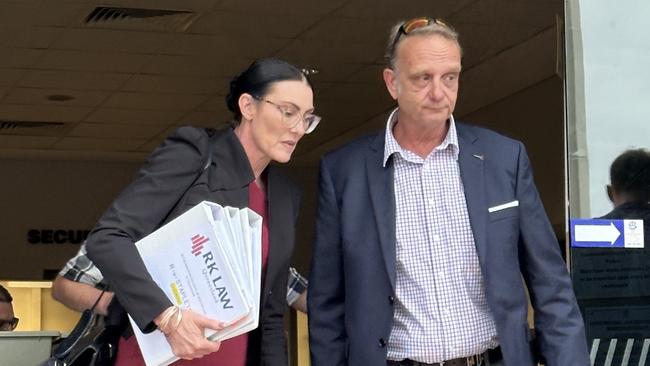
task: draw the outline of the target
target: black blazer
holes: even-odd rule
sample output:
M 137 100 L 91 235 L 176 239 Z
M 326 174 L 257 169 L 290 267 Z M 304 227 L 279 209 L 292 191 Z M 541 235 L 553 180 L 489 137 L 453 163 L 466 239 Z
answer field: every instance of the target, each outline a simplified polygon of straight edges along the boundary
M 224 129 L 211 136 L 202 128 L 182 127 L 169 137 L 154 151 L 133 182 L 123 191 L 102 216 L 87 240 L 88 255 L 101 271 L 122 305 L 144 332 L 155 330 L 153 319 L 172 304 L 164 293 L 152 280 L 133 244 L 166 222 L 176 217 L 203 200 L 240 208 L 248 206 L 248 185 L 254 181 L 254 175 L 244 150 L 231 128 Z M 286 344 L 283 328 L 283 315 L 286 309 L 286 291 L 288 268 L 295 240 L 295 227 L 299 205 L 299 192 L 296 186 L 279 174 L 271 165 L 267 170 L 270 245 L 268 261 L 263 281 L 259 328 L 250 334 L 248 353 L 248 365 L 287 365 Z

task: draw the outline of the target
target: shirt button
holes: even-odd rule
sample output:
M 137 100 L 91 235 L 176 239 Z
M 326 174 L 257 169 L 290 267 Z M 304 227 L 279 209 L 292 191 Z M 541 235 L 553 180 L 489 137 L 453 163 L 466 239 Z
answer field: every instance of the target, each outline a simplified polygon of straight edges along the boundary
M 438 242 L 440 241 L 440 237 L 439 235 L 435 235 L 434 233 L 433 238 L 434 242 Z
M 380 348 L 384 348 L 385 347 L 387 343 L 385 339 L 384 338 L 380 338 L 378 341 L 378 344 Z
M 388 296 L 388 299 L 390 304 L 394 304 L 394 298 L 391 294 L 391 296 Z
M 430 207 L 434 207 L 435 205 L 435 199 L 432 198 L 428 200 L 428 204 Z

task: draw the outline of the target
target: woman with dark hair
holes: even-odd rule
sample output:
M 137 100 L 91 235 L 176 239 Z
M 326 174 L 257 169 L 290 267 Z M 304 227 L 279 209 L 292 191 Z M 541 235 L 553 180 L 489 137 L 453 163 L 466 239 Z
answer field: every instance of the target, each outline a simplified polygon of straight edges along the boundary
M 104 275 L 119 302 L 145 333 L 159 328 L 165 335 L 174 353 L 181 358 L 175 365 L 287 365 L 287 359 L 283 323 L 288 267 L 294 244 L 294 233 L 299 203 L 298 189 L 268 164 L 273 161 L 283 163 L 288 162 L 298 142 L 305 134 L 313 131 L 320 119 L 314 113 L 312 87 L 304 74 L 293 65 L 274 59 L 263 59 L 255 62 L 231 82 L 227 105 L 235 117 L 231 127 L 217 132 L 184 126 L 164 141 L 152 154 L 136 178 L 109 207 L 89 236 L 87 244 L 88 254 Z M 203 200 L 236 207 L 249 207 L 263 217 L 262 244 L 263 281 L 261 285 L 260 326 L 254 331 L 219 343 L 206 340 L 203 329 L 222 329 L 225 325 L 189 310 L 175 308 L 162 291 L 151 279 L 133 243 Z M 144 365 L 135 338 L 120 339 L 116 365 Z M 169 320 L 172 313 L 179 312 L 180 324 Z

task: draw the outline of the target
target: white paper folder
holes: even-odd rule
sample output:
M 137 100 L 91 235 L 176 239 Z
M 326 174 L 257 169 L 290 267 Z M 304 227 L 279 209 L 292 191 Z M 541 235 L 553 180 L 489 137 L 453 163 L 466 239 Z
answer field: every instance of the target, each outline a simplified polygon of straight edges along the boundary
M 261 245 L 262 217 L 247 208 L 241 209 L 221 206 L 215 203 L 203 201 L 175 219 L 139 241 L 135 244 L 151 276 L 173 303 L 219 321 L 229 323 L 238 321 L 233 325 L 220 331 L 206 330 L 206 337 L 212 340 L 224 340 L 250 331 L 258 327 L 261 278 Z M 167 365 L 179 359 L 173 353 L 164 335 L 158 330 L 144 335 L 130 318 L 138 343 L 147 366 Z

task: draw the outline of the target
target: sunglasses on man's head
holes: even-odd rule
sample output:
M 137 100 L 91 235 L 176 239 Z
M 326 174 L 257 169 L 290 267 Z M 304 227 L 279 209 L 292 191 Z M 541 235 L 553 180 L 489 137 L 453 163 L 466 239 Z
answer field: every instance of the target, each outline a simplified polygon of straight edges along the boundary
M 439 19 L 434 18 L 422 17 L 419 18 L 414 18 L 407 21 L 403 23 L 399 30 L 400 34 L 408 34 L 415 30 L 419 28 L 423 28 L 432 24 L 437 24 L 446 28 L 450 28 L 446 23 Z
M 0 320 L 0 331 L 11 331 L 15 329 L 17 327 L 19 320 L 18 318 L 14 317 L 14 318 L 6 320 Z
M 442 26 L 442 27 L 450 29 L 450 27 L 444 22 L 440 20 L 435 18 L 423 17 L 418 17 L 405 21 L 399 28 L 396 35 L 391 47 L 394 54 L 396 45 L 402 35 L 407 35 L 416 30 L 430 25 L 435 24 Z

